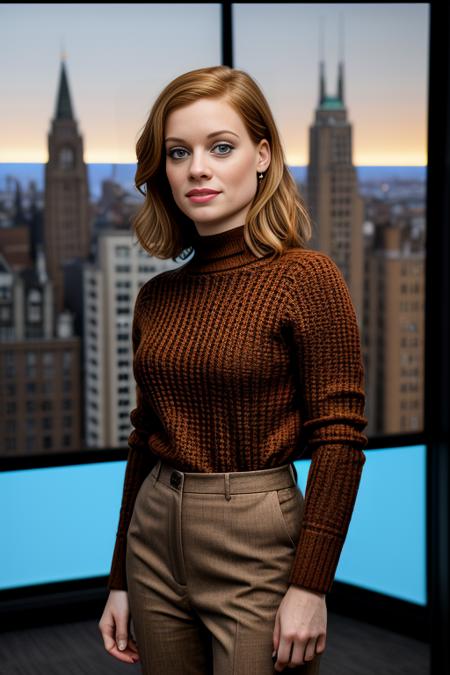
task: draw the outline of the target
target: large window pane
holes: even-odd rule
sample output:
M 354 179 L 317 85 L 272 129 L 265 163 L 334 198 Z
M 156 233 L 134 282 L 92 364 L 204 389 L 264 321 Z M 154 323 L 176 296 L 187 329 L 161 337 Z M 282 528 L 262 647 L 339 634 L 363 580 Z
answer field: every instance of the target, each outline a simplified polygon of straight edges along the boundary
M 130 334 L 135 295 L 143 282 L 174 263 L 150 258 L 135 241 L 129 221 L 142 197 L 134 187 L 135 145 L 157 95 L 170 80 L 188 70 L 221 63 L 221 9 L 219 4 L 118 4 L 3 4 L 0 9 L 2 120 L 0 127 L 0 440 L 1 454 L 11 456 L 94 448 L 125 447 L 131 430 L 129 412 L 136 405 Z
M 236 66 L 249 72 L 260 83 L 272 109 L 284 143 L 288 163 L 312 214 L 314 234 L 309 246 L 329 253 L 339 266 L 349 286 L 360 325 L 366 376 L 368 435 L 416 432 L 423 429 L 425 206 L 429 8 L 427 4 L 237 4 L 232 6 Z

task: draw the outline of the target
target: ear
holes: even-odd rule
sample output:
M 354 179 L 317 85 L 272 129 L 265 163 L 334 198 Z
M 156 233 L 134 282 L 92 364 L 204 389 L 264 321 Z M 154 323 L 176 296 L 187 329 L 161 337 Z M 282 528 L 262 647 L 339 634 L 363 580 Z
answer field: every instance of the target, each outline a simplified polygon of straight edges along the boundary
M 257 150 L 258 154 L 257 171 L 266 171 L 270 165 L 271 157 L 271 152 L 269 143 L 267 139 L 263 139 L 259 142 Z

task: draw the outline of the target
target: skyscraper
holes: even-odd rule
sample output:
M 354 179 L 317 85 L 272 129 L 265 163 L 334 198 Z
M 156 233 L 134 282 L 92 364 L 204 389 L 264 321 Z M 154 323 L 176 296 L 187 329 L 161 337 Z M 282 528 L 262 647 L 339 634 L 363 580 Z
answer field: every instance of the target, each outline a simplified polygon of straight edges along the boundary
M 344 99 L 344 84 L 343 63 L 339 62 L 337 94 L 332 96 L 326 94 L 324 63 L 320 61 L 320 84 L 319 101 L 315 111 L 315 119 L 309 130 L 309 157 L 306 188 L 308 204 L 313 222 L 313 236 L 309 243 L 310 247 L 324 252 L 331 256 L 339 267 L 349 287 L 360 327 L 362 312 L 363 234 L 362 229 L 364 216 L 363 201 L 358 192 L 357 172 L 352 162 L 352 127 L 348 120 Z
M 62 59 L 55 112 L 51 124 L 51 129 L 48 135 L 48 161 L 45 167 L 45 205 L 43 230 L 48 273 L 54 284 L 55 307 L 56 313 L 62 311 L 64 304 L 64 263 L 78 259 L 84 260 L 88 257 L 90 245 L 90 237 L 89 196 L 87 168 L 83 158 L 83 141 L 78 131 L 77 122 L 74 118 L 64 59 Z

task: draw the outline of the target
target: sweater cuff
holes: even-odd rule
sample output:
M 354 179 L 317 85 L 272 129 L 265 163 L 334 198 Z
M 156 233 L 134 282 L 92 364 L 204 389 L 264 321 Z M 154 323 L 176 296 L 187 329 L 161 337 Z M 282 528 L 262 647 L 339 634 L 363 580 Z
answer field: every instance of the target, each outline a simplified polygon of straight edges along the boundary
M 324 532 L 319 532 L 303 529 L 301 533 L 288 582 L 319 593 L 328 593 L 331 589 L 343 544 L 343 538 Z
M 126 551 L 127 541 L 126 536 L 121 535 L 117 535 L 115 545 L 110 572 L 107 583 L 107 590 L 128 590 L 126 574 Z

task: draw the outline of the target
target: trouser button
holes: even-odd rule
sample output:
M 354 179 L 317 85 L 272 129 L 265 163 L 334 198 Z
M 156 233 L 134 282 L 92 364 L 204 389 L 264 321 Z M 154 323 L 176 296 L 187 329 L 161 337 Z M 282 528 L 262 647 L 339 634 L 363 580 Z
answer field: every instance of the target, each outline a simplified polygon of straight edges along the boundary
M 181 475 L 175 471 L 173 471 L 171 475 L 170 481 L 171 485 L 177 488 L 179 487 L 181 480 Z

